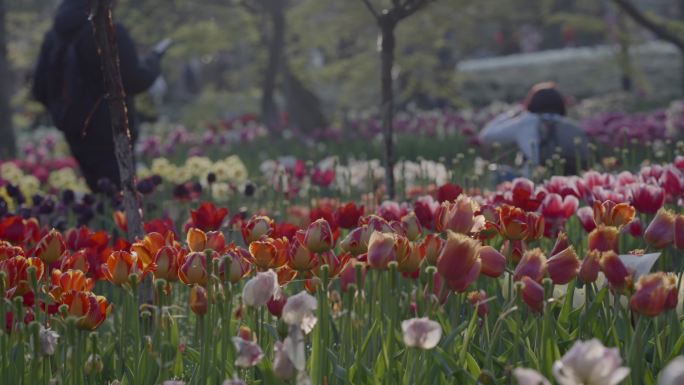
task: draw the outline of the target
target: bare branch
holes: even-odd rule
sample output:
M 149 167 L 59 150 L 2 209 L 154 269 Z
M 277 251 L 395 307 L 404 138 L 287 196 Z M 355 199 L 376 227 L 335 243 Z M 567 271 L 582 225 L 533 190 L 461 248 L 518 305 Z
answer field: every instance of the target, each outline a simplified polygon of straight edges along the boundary
M 684 52 L 684 40 L 666 27 L 658 23 L 636 7 L 630 0 L 612 0 L 617 5 L 636 22 L 653 33 L 657 37 L 662 40 L 666 41 L 676 46 L 679 50 Z
M 406 0 L 397 11 L 397 18 L 400 20 L 412 15 L 423 8 L 427 5 L 434 0 Z
M 374 17 L 377 19 L 379 19 L 380 15 L 379 14 L 372 5 L 369 0 L 362 0 L 362 1 L 366 6 Z

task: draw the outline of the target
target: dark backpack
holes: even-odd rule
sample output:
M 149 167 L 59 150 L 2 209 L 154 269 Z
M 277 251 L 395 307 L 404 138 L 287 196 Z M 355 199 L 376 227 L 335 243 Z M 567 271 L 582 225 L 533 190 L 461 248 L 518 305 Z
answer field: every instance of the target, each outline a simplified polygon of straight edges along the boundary
M 36 82 L 43 82 L 47 83 L 36 87 L 43 87 L 43 96 L 41 101 L 45 104 L 51 116 L 54 125 L 68 136 L 84 136 L 91 116 L 98 106 L 101 98 L 93 85 L 93 82 L 85 77 L 77 46 L 81 38 L 88 32 L 87 25 L 70 37 L 54 36 L 54 45 L 48 54 L 46 66 L 42 71 L 46 71 L 47 76 L 41 74 L 36 74 Z M 40 79 L 41 75 L 45 78 Z
M 582 128 L 565 119 L 556 119 L 550 116 L 540 115 L 539 134 L 540 139 L 539 150 L 539 159 L 541 164 L 550 159 L 560 150 L 559 155 L 565 159 L 565 175 L 572 175 L 578 172 L 578 166 L 582 169 L 586 168 L 587 156 L 587 138 L 585 133 Z

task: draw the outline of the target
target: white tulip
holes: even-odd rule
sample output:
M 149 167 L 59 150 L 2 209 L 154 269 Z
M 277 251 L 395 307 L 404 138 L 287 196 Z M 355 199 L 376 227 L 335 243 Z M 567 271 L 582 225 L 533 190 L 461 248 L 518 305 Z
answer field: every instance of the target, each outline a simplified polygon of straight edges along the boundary
M 442 333 L 442 328 L 440 324 L 427 318 L 415 318 L 402 321 L 403 340 L 407 347 L 416 347 L 427 350 L 434 348 L 440 341 Z
M 556 379 L 560 385 L 616 385 L 626 378 L 630 371 L 629 368 L 621 366 L 622 362 L 619 352 L 616 348 L 606 348 L 601 342 L 596 339 L 586 341 L 578 341 L 573 346 L 560 360 L 554 363 L 553 372 Z

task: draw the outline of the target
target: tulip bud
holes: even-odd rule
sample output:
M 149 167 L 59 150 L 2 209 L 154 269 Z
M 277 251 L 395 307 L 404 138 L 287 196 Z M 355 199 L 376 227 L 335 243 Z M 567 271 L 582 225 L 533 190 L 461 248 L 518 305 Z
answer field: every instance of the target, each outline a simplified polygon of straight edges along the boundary
M 515 269 L 513 278 L 515 281 L 519 281 L 525 276 L 529 277 L 536 282 L 540 282 L 544 276 L 546 269 L 547 260 L 541 249 L 537 248 L 525 252 L 525 253 Z
M 426 350 L 430 350 L 437 346 L 442 336 L 442 328 L 440 324 L 427 318 L 413 318 L 415 319 L 404 320 L 401 325 L 403 333 L 403 338 L 404 342 L 407 347 L 414 347 Z
M 249 251 L 239 248 L 230 251 L 225 255 L 220 264 L 219 267 L 220 276 L 224 279 L 228 279 L 233 284 L 237 283 L 251 272 L 251 265 L 245 257 L 245 255 L 249 255 Z
M 556 243 L 555 244 L 550 254 L 551 256 L 555 255 L 564 250 L 570 246 L 568 238 L 566 233 L 562 232 L 560 232 L 557 237 Z
M 382 233 L 378 231 L 374 231 L 370 238 L 368 248 L 368 263 L 371 268 L 378 269 L 386 269 L 389 262 L 396 260 L 395 243 L 396 235 L 391 233 Z
M 401 218 L 401 222 L 405 224 L 406 234 L 407 238 L 412 241 L 416 241 L 422 234 L 423 230 L 419 220 L 415 213 L 413 211 L 407 215 Z
M 582 262 L 579 272 L 579 276 L 583 283 L 591 283 L 595 282 L 598 277 L 598 274 L 600 270 L 600 261 L 602 252 L 595 250 L 590 250 L 587 254 Z
M 436 234 L 428 234 L 422 242 L 419 247 L 422 258 L 426 260 L 429 265 L 435 265 L 439 256 L 444 245 L 444 240 Z
M 205 248 L 211 249 L 219 253 L 221 253 L 225 250 L 226 246 L 226 242 L 225 237 L 223 233 L 219 231 L 211 231 L 206 233 L 207 240 Z
M 331 250 L 334 246 L 334 239 L 330 225 L 326 220 L 321 218 L 310 224 L 303 236 L 298 234 L 302 243 L 307 247 L 309 251 L 317 253 L 325 252 Z
M 104 365 L 102 360 L 100 356 L 96 354 L 90 354 L 84 365 L 84 371 L 86 375 L 95 375 L 100 373 L 104 370 Z
M 447 282 L 447 284 L 450 288 L 459 292 L 464 292 L 470 284 L 478 278 L 481 268 L 481 262 L 478 256 L 479 249 L 481 245 L 478 241 L 462 234 L 456 233 L 449 231 L 447 240 L 437 261 L 437 269 L 439 273 Z
M 453 202 L 444 202 L 437 210 L 435 214 L 436 218 L 436 225 L 437 231 L 442 232 L 449 230 L 457 233 L 466 234 L 470 234 L 476 222 L 475 217 L 475 212 L 479 211 L 479 205 L 469 197 L 461 195 Z
M 282 314 L 283 308 L 287 302 L 288 298 L 285 292 L 280 289 L 279 288 L 275 295 L 271 297 L 267 304 L 268 311 L 275 317 L 280 318 Z
M 539 312 L 542 310 L 544 301 L 544 289 L 542 285 L 527 276 L 523 276 L 521 280 L 521 288 L 519 292 L 522 296 L 522 300 L 535 312 Z
M 618 252 L 618 242 L 619 232 L 616 227 L 600 225 L 590 233 L 588 237 L 588 246 L 589 250 L 610 251 Z
M 56 261 L 63 255 L 66 250 L 66 245 L 61 234 L 57 231 L 53 229 L 41 239 L 36 247 L 35 255 L 48 265 Z
M 179 267 L 178 260 L 178 251 L 170 246 L 164 246 L 157 251 L 155 258 L 155 262 L 156 268 L 154 272 L 154 277 L 158 279 L 164 279 L 169 282 L 174 282 L 178 280 L 178 271 Z
M 661 209 L 657 213 L 647 228 L 644 233 L 644 238 L 647 243 L 659 249 L 665 248 L 674 242 L 674 236 L 675 216 L 673 212 L 665 209 Z
M 203 252 L 206 248 L 207 241 L 207 237 L 205 233 L 201 230 L 196 228 L 190 228 L 187 233 L 187 243 L 190 250 L 196 252 Z
M 629 289 L 632 284 L 632 279 L 631 274 L 626 267 L 617 254 L 611 250 L 603 253 L 600 262 L 601 269 L 613 289 L 617 291 L 623 291 Z
M 404 237 L 397 237 L 397 241 L 395 244 L 396 255 L 397 257 L 398 271 L 404 273 L 410 273 L 417 272 L 420 267 L 422 260 L 418 246 L 414 244 Z
M 676 216 L 674 223 L 674 243 L 675 247 L 679 250 L 684 251 L 684 215 L 680 214 Z
M 478 291 L 469 292 L 468 297 L 470 304 L 477 307 L 477 312 L 480 317 L 485 317 L 489 311 L 489 307 L 485 301 L 487 300 L 487 293 L 483 290 Z
M 574 248 L 571 246 L 549 258 L 546 265 L 550 277 L 554 284 L 561 285 L 568 283 L 577 276 L 580 267 L 580 263 Z
M 192 288 L 190 294 L 189 300 L 191 309 L 196 315 L 202 316 L 206 314 L 208 310 L 208 302 L 207 291 L 202 286 L 195 284 Z
M 288 254 L 288 266 L 294 270 L 303 272 L 308 271 L 316 267 L 319 263 L 319 259 L 316 254 L 303 245 L 300 240 L 296 238 L 290 246 Z
M 630 304 L 631 310 L 650 317 L 654 317 L 669 309 L 674 309 L 677 305 L 677 280 L 675 274 L 669 273 L 658 272 L 643 276 L 637 281 L 635 293 L 631 297 Z
M 129 275 L 138 274 L 142 271 L 142 262 L 131 254 L 125 251 L 115 251 L 109 255 L 106 262 L 103 266 L 103 273 L 106 279 L 118 286 L 129 284 Z
M 479 255 L 482 264 L 481 269 L 481 274 L 491 277 L 496 278 L 502 275 L 505 270 L 506 264 L 506 257 L 502 254 L 497 251 L 491 246 L 484 246 L 480 248 Z
M 368 250 L 368 245 L 370 238 L 373 231 L 368 225 L 362 225 L 362 226 L 355 228 L 340 242 L 340 246 L 342 250 L 350 253 L 355 256 L 366 253 Z

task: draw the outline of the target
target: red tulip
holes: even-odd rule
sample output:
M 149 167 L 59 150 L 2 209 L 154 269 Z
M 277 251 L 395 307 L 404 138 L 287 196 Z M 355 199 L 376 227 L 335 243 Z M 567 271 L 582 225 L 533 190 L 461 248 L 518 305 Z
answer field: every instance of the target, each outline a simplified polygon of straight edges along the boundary
M 501 235 L 507 239 L 512 240 L 521 240 L 526 238 L 528 233 L 528 225 L 527 214 L 522 209 L 504 204 L 499 210 L 499 219 Z
M 663 206 L 665 199 L 665 191 L 656 185 L 640 184 L 631 189 L 632 195 L 631 203 L 641 213 L 650 214 L 654 214 Z
M 345 292 L 347 291 L 350 284 L 354 284 L 360 286 L 363 282 L 357 282 L 356 268 L 357 264 L 361 266 L 361 277 L 362 281 L 365 280 L 366 269 L 366 265 L 356 260 L 350 260 L 345 266 L 345 268 L 341 271 L 340 276 L 340 282 L 342 291 Z
M 674 242 L 674 238 L 675 216 L 673 212 L 665 209 L 661 209 L 657 213 L 647 228 L 644 233 L 644 238 L 647 243 L 659 249 L 665 248 Z
M 591 207 L 586 206 L 579 209 L 576 214 L 580 222 L 587 233 L 591 232 L 596 228 L 596 224 L 594 220 L 593 211 Z
M 447 281 L 447 285 L 452 289 L 458 292 L 465 292 L 468 286 L 478 278 L 481 268 L 481 262 L 478 256 L 479 249 L 481 245 L 478 241 L 462 234 L 449 231 L 447 239 L 437 262 L 437 272 Z
M 521 280 L 522 286 L 521 290 L 522 300 L 535 312 L 539 312 L 543 309 L 544 299 L 544 290 L 543 286 L 534 280 L 527 276 L 523 276 Z
M 275 317 L 280 318 L 282 314 L 284 306 L 287 303 L 288 297 L 284 291 L 279 289 L 270 299 L 267 304 L 267 308 L 270 313 Z
M 632 275 L 621 260 L 616 253 L 611 250 L 602 254 L 600 262 L 601 269 L 606 277 L 612 288 L 617 291 L 621 291 L 628 290 L 632 285 Z
M 619 232 L 616 227 L 600 225 L 589 234 L 588 241 L 589 250 L 608 251 L 613 251 L 618 252 L 618 242 Z
M 482 246 L 479 251 L 479 257 L 482 263 L 481 270 L 481 274 L 491 277 L 496 278 L 502 275 L 505 270 L 506 264 L 506 257 L 490 246 Z
M 555 243 L 550 255 L 555 255 L 564 250 L 570 246 L 568 239 L 567 234 L 563 232 L 560 232 L 557 237 L 556 243 Z
M 678 299 L 677 292 L 677 279 L 675 275 L 670 273 L 657 272 L 640 277 L 636 285 L 636 289 L 630 300 L 630 306 L 632 310 L 645 316 L 654 317 L 659 315 L 667 310 L 676 308 Z
M 464 190 L 459 186 L 452 183 L 446 183 L 438 188 L 437 193 L 437 199 L 439 203 L 455 201 L 461 194 Z
M 671 197 L 680 197 L 684 192 L 684 175 L 680 170 L 673 166 L 667 166 L 664 170 L 662 175 L 660 176 L 659 181 L 660 186 L 664 189 L 666 194 Z
M 191 210 L 191 217 L 192 221 L 191 226 L 198 228 L 203 231 L 215 231 L 220 229 L 226 216 L 228 215 L 228 208 L 217 208 L 212 202 L 203 202 L 197 210 Z
M 6 295 L 10 298 L 14 296 L 22 296 L 31 291 L 28 269 L 33 266 L 37 269 L 36 274 L 36 278 L 40 281 L 45 271 L 45 264 L 38 258 L 26 258 L 22 256 L 16 256 L 9 259 L 0 261 L 0 271 L 4 271 L 7 275 L 6 288 L 7 292 Z
M 506 256 L 510 260 L 515 263 L 517 263 L 521 260 L 523 255 L 526 253 L 527 249 L 525 242 L 520 240 L 513 241 L 505 240 L 502 246 L 501 250 L 502 254 Z
M 513 279 L 517 281 L 521 280 L 525 276 L 529 277 L 535 281 L 540 282 L 544 276 L 546 270 L 547 260 L 541 249 L 537 248 L 526 251 L 525 253 L 515 269 Z
M 226 248 L 226 242 L 225 237 L 223 233 L 219 231 L 210 231 L 206 233 L 207 240 L 205 248 L 213 250 L 219 253 L 223 253 Z
M 527 179 L 523 178 L 516 178 L 512 183 L 511 193 L 512 197 L 511 202 L 513 205 L 526 211 L 534 211 L 538 209 L 542 202 L 545 194 L 542 192 L 535 192 L 534 183 Z
M 582 263 L 579 272 L 579 276 L 581 280 L 585 283 L 591 283 L 595 282 L 598 276 L 600 269 L 600 261 L 602 252 L 597 250 L 590 250 L 582 261 Z
M 684 250 L 684 214 L 680 214 L 675 217 L 674 226 L 674 246 L 680 250 Z
M 345 205 L 338 207 L 334 215 L 337 223 L 339 227 L 346 229 L 352 229 L 356 227 L 359 222 L 359 218 L 363 216 L 365 211 L 364 206 L 357 207 L 354 202 L 350 202 Z
M 579 205 L 579 201 L 574 195 L 568 195 L 563 198 L 560 195 L 553 193 L 546 195 L 546 196 L 542 204 L 541 212 L 544 217 L 554 219 L 565 219 L 570 218 L 577 210 Z
M 562 285 L 568 283 L 577 276 L 580 266 L 580 262 L 573 247 L 571 246 L 549 258 L 546 265 L 550 277 L 554 284 Z

